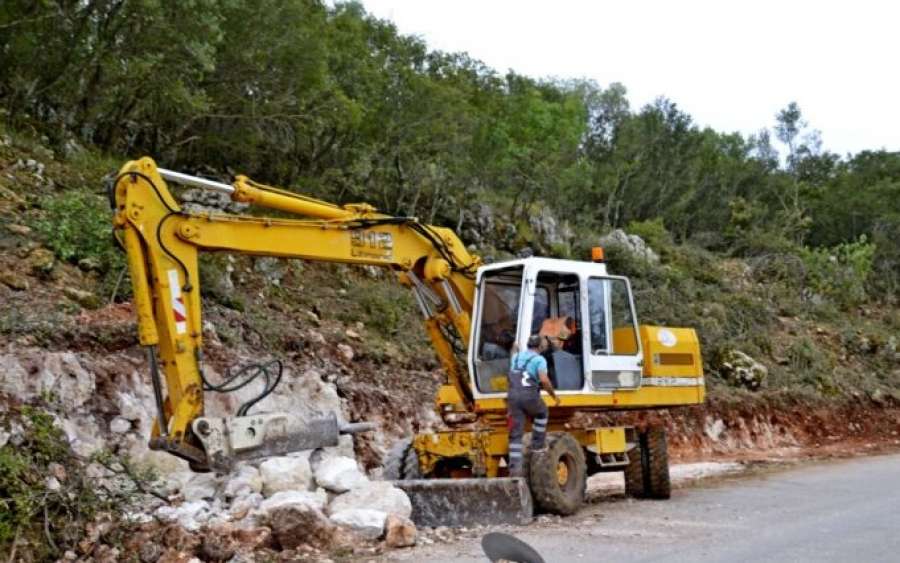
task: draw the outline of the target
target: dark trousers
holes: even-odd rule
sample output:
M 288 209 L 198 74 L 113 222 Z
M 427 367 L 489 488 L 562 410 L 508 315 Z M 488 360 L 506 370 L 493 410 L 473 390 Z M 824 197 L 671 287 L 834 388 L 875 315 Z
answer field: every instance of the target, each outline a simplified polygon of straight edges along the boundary
M 523 448 L 522 443 L 526 421 L 529 416 L 533 418 L 531 450 L 539 450 L 544 448 L 548 418 L 548 409 L 539 392 L 534 389 L 513 389 L 508 394 L 507 401 L 511 427 L 509 437 L 509 469 L 511 475 L 520 475 L 522 470 Z

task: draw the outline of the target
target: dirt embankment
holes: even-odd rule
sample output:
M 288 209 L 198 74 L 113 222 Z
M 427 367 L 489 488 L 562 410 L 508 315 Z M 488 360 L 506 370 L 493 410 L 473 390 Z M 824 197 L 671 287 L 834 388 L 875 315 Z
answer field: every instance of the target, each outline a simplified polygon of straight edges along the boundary
M 661 423 L 667 426 L 670 460 L 679 463 L 708 460 L 727 461 L 741 461 L 843 457 L 876 453 L 900 449 L 900 406 L 890 399 L 879 402 L 866 398 L 829 401 L 819 398 L 785 392 L 764 393 L 721 396 L 713 392 L 704 405 L 675 410 L 631 415 L 638 424 Z

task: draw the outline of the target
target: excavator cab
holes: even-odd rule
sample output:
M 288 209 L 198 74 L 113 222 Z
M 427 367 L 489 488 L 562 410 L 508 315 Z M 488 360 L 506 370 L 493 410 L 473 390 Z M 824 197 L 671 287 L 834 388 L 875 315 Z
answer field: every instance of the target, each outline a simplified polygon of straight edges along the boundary
M 469 358 L 474 397 L 504 396 L 513 342 L 526 342 L 530 334 L 541 334 L 546 341 L 545 353 L 554 387 L 564 395 L 609 394 L 611 390 L 637 389 L 640 385 L 643 353 L 630 285 L 626 278 L 608 275 L 605 264 L 533 257 L 481 268 L 477 281 L 477 298 Z

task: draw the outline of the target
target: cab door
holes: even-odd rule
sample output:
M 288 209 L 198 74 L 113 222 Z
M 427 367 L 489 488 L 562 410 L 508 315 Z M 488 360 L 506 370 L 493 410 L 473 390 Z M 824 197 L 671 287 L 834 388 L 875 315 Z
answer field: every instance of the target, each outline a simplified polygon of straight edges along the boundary
M 586 357 L 590 387 L 596 391 L 639 388 L 641 380 L 642 351 L 630 285 L 626 278 L 606 276 L 592 276 L 587 279 L 586 305 L 589 329 L 584 336 L 588 344 Z

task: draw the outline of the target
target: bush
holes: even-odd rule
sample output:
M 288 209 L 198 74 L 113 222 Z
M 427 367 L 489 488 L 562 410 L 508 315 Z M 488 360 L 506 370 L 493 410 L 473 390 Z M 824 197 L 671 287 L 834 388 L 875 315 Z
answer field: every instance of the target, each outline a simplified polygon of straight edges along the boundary
M 68 550 L 88 556 L 101 537 L 90 537 L 86 529 L 102 519 L 111 525 L 103 541 L 115 543 L 127 534 L 126 514 L 137 507 L 144 498 L 143 493 L 153 478 L 152 474 L 134 470 L 129 460 L 118 458 L 107 453 L 101 454 L 90 460 L 82 460 L 72 452 L 64 433 L 55 423 L 53 414 L 41 407 L 14 406 L 0 415 L 0 552 L 9 553 L 9 561 L 35 561 L 58 560 Z
M 776 228 L 779 223 L 771 224 L 770 212 L 762 203 L 738 197 L 729 202 L 729 220 L 724 231 L 725 241 L 728 245 L 731 255 L 742 257 L 756 256 L 762 254 L 779 254 L 790 253 L 795 250 L 796 245 L 785 231 L 786 227 Z
M 662 218 L 659 217 L 652 220 L 635 222 L 634 220 L 626 226 L 625 231 L 630 234 L 639 236 L 649 247 L 660 253 L 665 252 L 665 250 L 673 244 L 672 236 L 665 228 Z
M 32 221 L 32 227 L 43 237 L 44 243 L 58 259 L 79 265 L 86 269 L 100 273 L 98 290 L 105 294 L 111 294 L 121 299 L 130 297 L 130 284 L 121 278 L 125 272 L 126 259 L 112 235 L 112 226 L 107 202 L 100 196 L 81 190 L 74 190 L 42 201 L 41 207 L 44 212 L 40 218 Z
M 666 252 L 664 256 L 666 263 L 688 278 L 692 278 L 698 282 L 711 285 L 716 285 L 722 282 L 723 277 L 721 261 L 711 253 L 699 247 L 692 245 L 681 245 Z
M 826 295 L 839 304 L 845 306 L 853 306 L 862 303 L 866 297 L 866 284 L 871 271 L 876 247 L 869 242 L 864 234 L 856 242 L 841 244 L 831 248 L 803 249 L 801 255 L 808 273 L 807 282 L 813 291 Z
M 795 382 L 811 386 L 821 393 L 828 395 L 836 395 L 839 391 L 830 375 L 834 368 L 834 361 L 830 353 L 806 337 L 800 337 L 793 341 L 787 351 L 790 373 Z
M 123 264 L 124 260 L 114 246 L 111 233 L 112 229 L 108 205 L 102 197 L 80 190 L 75 190 L 50 198 L 42 203 L 43 217 L 35 221 L 33 226 L 44 238 L 45 244 L 61 260 L 75 263 L 83 259 L 93 259 L 108 267 L 114 264 Z

